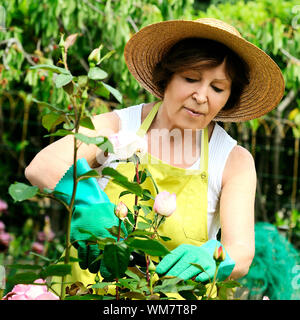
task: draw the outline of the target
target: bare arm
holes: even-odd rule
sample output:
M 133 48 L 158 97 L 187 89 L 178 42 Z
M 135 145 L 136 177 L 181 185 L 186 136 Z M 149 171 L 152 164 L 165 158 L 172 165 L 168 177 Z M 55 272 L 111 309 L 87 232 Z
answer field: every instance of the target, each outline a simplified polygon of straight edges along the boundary
M 226 164 L 223 176 L 223 183 L 220 202 L 220 213 L 222 236 L 221 242 L 224 245 L 230 256 L 236 263 L 235 267 L 230 277 L 234 279 L 238 279 L 247 274 L 255 253 L 254 220 L 254 208 L 256 184 L 256 173 L 254 161 L 251 154 L 247 150 L 237 145 L 230 154 Z
M 40 189 L 47 188 L 53 189 L 66 171 L 73 163 L 74 149 L 74 139 L 72 135 L 70 135 L 56 141 L 40 151 L 26 168 L 25 171 L 25 175 L 32 185 L 37 185 Z M 90 137 L 101 136 L 109 136 L 110 134 L 118 132 L 119 128 L 119 118 L 116 113 L 112 112 L 109 113 L 101 114 L 93 118 L 93 123 L 95 127 L 95 131 L 80 127 L 79 132 Z M 92 168 L 98 166 L 96 163 L 96 156 L 99 152 L 99 148 L 94 145 L 88 145 L 79 141 L 78 142 L 78 148 L 77 159 L 85 158 Z

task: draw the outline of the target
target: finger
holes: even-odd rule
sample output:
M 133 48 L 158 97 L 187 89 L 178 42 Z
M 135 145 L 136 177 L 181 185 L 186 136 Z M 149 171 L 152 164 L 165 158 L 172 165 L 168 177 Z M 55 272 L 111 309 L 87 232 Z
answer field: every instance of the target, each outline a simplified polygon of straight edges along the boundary
M 188 269 L 192 270 L 194 269 L 190 269 L 191 265 L 191 263 L 194 263 L 197 258 L 196 256 L 191 255 L 186 252 L 185 252 L 179 260 L 174 265 L 168 272 L 167 275 L 179 277 L 186 280 L 185 278 L 188 277 L 189 273 Z M 195 275 L 199 273 L 199 268 L 198 271 Z
M 205 282 L 213 279 L 215 271 L 215 268 L 209 268 L 204 270 L 206 271 L 205 272 L 201 272 L 196 278 L 195 281 L 201 282 Z
M 184 246 L 179 246 L 170 253 L 163 258 L 161 262 L 157 265 L 156 270 L 157 273 L 159 274 L 163 274 L 165 273 L 175 265 L 180 258 L 184 255 L 185 251 L 186 250 L 182 247 Z
M 200 273 L 201 273 L 200 269 L 192 265 L 191 265 L 180 274 L 180 278 L 184 279 L 182 280 L 187 280 L 193 278 L 195 276 L 196 276 Z
M 100 254 L 101 252 L 97 244 L 87 245 L 88 268 L 91 273 L 96 273 L 99 271 L 100 267 L 100 260 L 94 261 Z

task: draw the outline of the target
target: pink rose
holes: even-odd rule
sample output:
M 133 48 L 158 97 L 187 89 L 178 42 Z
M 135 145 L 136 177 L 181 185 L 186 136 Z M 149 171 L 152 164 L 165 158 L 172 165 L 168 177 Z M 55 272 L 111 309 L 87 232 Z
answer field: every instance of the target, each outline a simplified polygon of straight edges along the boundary
M 131 157 L 135 154 L 140 157 L 142 157 L 147 151 L 147 141 L 133 132 L 127 131 L 120 131 L 119 133 L 109 136 L 109 139 L 113 146 L 114 152 L 113 152 L 117 159 L 124 160 L 125 160 Z
M 155 212 L 163 216 L 169 217 L 176 209 L 176 195 L 175 193 L 171 194 L 170 193 L 166 191 L 161 191 L 163 192 L 159 192 L 155 198 L 155 200 L 153 208 Z
M 4 200 L 0 199 L 0 213 L 2 211 L 6 211 L 8 209 L 8 205 L 7 204 Z
M 42 254 L 44 250 L 44 245 L 38 242 L 33 242 L 32 246 L 31 250 L 32 248 L 32 251 L 38 254 Z
M 0 232 L 0 245 L 5 245 L 3 246 L 8 247 L 10 242 L 12 239 L 11 235 L 10 234 L 6 232 L 2 232 L 1 234 Z
M 124 220 L 126 217 L 128 213 L 128 209 L 126 205 L 121 201 L 117 206 L 115 210 L 115 213 L 118 218 L 122 220 Z
M 49 292 L 46 285 L 32 285 L 34 284 L 27 285 L 23 284 L 19 284 L 14 286 L 13 290 L 1 299 L 4 300 L 59 300 L 59 297 L 54 294 L 51 292 Z M 45 280 L 41 279 L 39 279 L 34 281 L 34 283 L 41 284 L 45 283 Z
M 4 232 L 5 228 L 5 224 L 1 221 L 0 222 L 0 233 Z

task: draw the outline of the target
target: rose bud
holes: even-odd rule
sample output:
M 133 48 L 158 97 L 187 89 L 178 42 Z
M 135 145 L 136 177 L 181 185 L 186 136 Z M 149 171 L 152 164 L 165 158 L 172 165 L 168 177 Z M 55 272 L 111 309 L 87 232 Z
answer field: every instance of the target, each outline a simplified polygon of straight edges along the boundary
M 118 218 L 122 220 L 124 220 L 126 217 L 128 213 L 128 209 L 126 205 L 121 201 L 117 206 L 115 210 L 115 213 Z
M 220 247 L 216 247 L 216 249 L 215 249 L 213 257 L 216 262 L 221 262 L 225 260 L 226 255 L 225 251 L 222 246 L 218 246 Z
M 94 63 L 95 65 L 99 64 L 101 56 L 101 49 L 99 48 L 97 48 L 93 50 L 90 54 L 88 58 L 89 63 Z
M 169 217 L 176 209 L 176 195 L 175 193 L 171 194 L 170 193 L 166 191 L 161 191 L 163 192 L 159 192 L 155 198 L 155 200 L 153 208 L 156 213 L 163 216 Z

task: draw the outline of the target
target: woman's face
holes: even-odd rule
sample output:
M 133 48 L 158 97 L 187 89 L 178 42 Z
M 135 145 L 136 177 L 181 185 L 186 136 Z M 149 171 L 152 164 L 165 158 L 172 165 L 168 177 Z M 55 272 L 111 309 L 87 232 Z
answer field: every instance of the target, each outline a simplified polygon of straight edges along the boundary
M 231 81 L 226 74 L 225 61 L 217 67 L 202 70 L 201 72 L 194 70 L 188 70 L 174 74 L 171 79 L 166 88 L 163 101 L 163 119 L 166 119 L 169 125 L 165 126 L 171 129 L 175 127 L 182 129 L 201 129 L 207 127 L 226 103 L 231 93 Z

